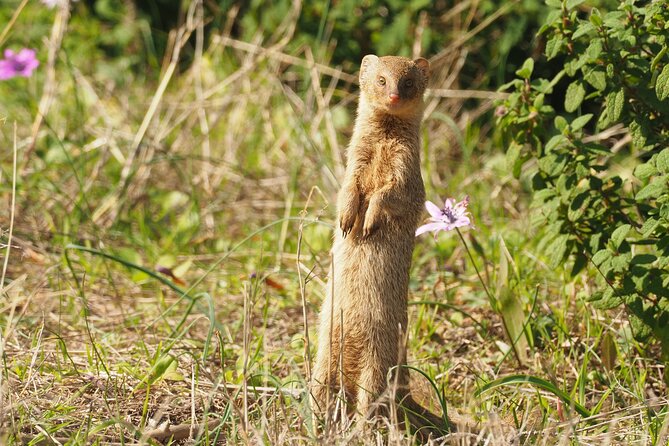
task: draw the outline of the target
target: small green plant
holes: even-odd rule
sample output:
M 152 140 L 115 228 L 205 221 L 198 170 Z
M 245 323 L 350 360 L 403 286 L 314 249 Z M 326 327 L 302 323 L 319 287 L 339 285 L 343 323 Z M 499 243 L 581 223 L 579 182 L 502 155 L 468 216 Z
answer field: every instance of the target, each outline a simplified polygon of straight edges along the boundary
M 572 277 L 590 263 L 599 271 L 599 287 L 588 299 L 597 309 L 626 308 L 634 335 L 641 342 L 655 337 L 662 345 L 662 360 L 669 361 L 669 143 L 669 56 L 667 50 L 669 32 L 669 4 L 660 1 L 650 2 L 623 1 L 617 10 L 603 14 L 594 8 L 585 8 L 579 0 L 547 0 L 547 4 L 554 8 L 540 32 L 546 36 L 545 55 L 547 60 L 562 60 L 565 66 L 551 79 L 533 79 L 534 61 L 529 58 L 517 73 L 518 77 L 503 88 L 513 91 L 497 111 L 501 130 L 508 143 L 507 162 L 516 177 L 524 170 L 531 175 L 534 208 L 545 227 L 544 249 L 548 253 L 550 266 L 555 267 L 573 256 Z M 564 90 L 563 108 L 549 105 L 559 103 Z

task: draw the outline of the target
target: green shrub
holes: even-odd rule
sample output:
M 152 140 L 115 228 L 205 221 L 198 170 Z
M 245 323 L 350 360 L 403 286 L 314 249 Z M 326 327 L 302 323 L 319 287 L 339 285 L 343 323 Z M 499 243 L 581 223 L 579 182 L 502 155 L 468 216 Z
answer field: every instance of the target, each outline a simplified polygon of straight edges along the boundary
M 643 342 L 652 337 L 661 342 L 663 361 L 669 360 L 669 93 L 669 57 L 667 50 L 669 31 L 669 4 L 662 1 L 649 2 L 623 1 L 617 10 L 606 13 L 583 7 L 583 0 L 547 0 L 553 8 L 540 32 L 546 36 L 545 55 L 547 60 L 563 60 L 564 68 L 551 79 L 533 78 L 534 62 L 530 58 L 517 73 L 518 77 L 503 88 L 512 90 L 511 95 L 498 110 L 500 129 L 508 142 L 507 160 L 517 177 L 523 169 L 532 173 L 533 203 L 546 227 L 544 245 L 553 268 L 572 256 L 574 276 L 590 262 L 599 271 L 599 289 L 589 297 L 597 309 L 626 308 L 634 335 Z M 549 102 L 556 104 L 564 94 L 564 109 L 559 112 Z

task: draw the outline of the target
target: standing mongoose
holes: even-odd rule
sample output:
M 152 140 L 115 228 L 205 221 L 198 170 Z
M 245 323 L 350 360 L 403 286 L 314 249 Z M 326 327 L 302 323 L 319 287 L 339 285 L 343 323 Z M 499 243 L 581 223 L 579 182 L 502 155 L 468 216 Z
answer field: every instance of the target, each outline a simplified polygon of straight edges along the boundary
M 349 409 L 353 406 L 360 415 L 367 416 L 376 408 L 375 402 L 388 394 L 388 383 L 394 383 L 396 401 L 409 411 L 408 416 L 420 414 L 434 424 L 442 420 L 414 403 L 408 389 L 408 370 L 402 366 L 406 360 L 405 337 L 407 330 L 407 309 L 409 274 L 416 229 L 421 219 L 425 197 L 425 192 L 420 169 L 420 127 L 423 111 L 423 96 L 429 79 L 429 62 L 421 57 L 415 60 L 402 57 L 368 55 L 363 58 L 359 75 L 361 92 L 353 134 L 348 148 L 346 174 L 338 196 L 338 225 L 332 250 L 332 265 L 324 303 L 320 315 L 318 350 L 312 376 L 312 395 L 318 411 L 326 411 L 333 402 L 342 381 Z

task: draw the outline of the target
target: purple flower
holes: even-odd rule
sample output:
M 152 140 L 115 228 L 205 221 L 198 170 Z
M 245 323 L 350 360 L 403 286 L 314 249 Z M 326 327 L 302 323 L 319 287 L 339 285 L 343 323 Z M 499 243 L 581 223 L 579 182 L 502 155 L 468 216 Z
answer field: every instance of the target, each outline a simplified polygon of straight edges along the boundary
M 35 58 L 36 54 L 35 50 L 25 48 L 16 53 L 8 48 L 4 52 L 5 59 L 0 59 L 0 80 L 6 80 L 17 76 L 28 77 L 32 75 L 33 70 L 39 66 L 39 61 Z
M 473 227 L 471 220 L 471 215 L 467 209 L 469 202 L 469 198 L 467 195 L 463 200 L 457 203 L 451 197 L 445 200 L 444 208 L 442 209 L 430 201 L 426 201 L 425 205 L 431 216 L 430 222 L 419 227 L 416 231 L 416 236 L 431 231 L 435 233 L 435 238 L 439 231 L 447 231 L 466 226 Z

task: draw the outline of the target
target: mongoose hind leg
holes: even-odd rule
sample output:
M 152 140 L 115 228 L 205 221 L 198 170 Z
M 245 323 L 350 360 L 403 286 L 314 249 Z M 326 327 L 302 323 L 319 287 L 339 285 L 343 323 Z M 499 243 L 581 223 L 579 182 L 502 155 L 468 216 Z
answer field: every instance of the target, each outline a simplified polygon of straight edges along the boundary
M 322 373 L 320 368 L 316 367 L 314 370 L 310 387 L 311 405 L 314 412 L 319 415 L 323 413 L 327 410 L 328 400 L 329 381 L 327 375 Z
M 442 436 L 454 430 L 452 423 L 426 409 L 414 399 L 410 392 L 408 370 L 402 365 L 398 365 L 401 359 L 396 348 L 392 348 L 393 341 L 386 337 L 390 342 L 376 343 L 381 349 L 374 349 L 366 362 L 366 366 L 361 369 L 356 404 L 357 411 L 361 416 L 369 418 L 375 415 L 389 417 L 388 404 L 394 404 L 391 399 L 397 403 L 397 421 L 417 434 L 422 441 Z
M 333 399 L 336 371 L 339 354 L 338 342 L 331 338 L 332 334 L 331 332 L 332 322 L 330 318 L 329 312 L 324 312 L 321 316 L 321 322 L 319 330 L 319 344 L 310 379 L 310 387 L 312 410 L 319 415 L 324 413 L 329 410 L 328 405 L 332 403 Z M 325 309 L 328 309 L 331 296 L 328 296 L 325 304 Z M 337 324 L 333 327 L 337 329 Z
M 396 382 L 399 388 L 406 384 L 403 379 L 404 375 L 398 366 L 399 348 L 398 350 L 399 332 L 394 336 L 386 330 L 372 330 L 371 337 L 364 360 L 361 365 L 360 375 L 358 381 L 356 404 L 357 411 L 365 417 L 374 413 L 379 414 L 383 413 L 379 409 L 386 405 L 381 400 L 376 404 L 387 388 L 391 395 L 398 389 L 393 388 Z M 392 386 L 388 389 L 389 382 Z
M 312 400 L 312 410 L 319 414 L 323 414 L 329 410 L 336 396 L 336 380 L 337 362 L 336 360 L 339 356 L 338 342 L 329 343 L 321 341 L 319 347 L 312 372 L 310 389 Z
M 361 351 L 353 346 L 357 343 L 352 341 L 352 346 L 342 348 L 340 337 L 341 325 L 335 322 L 331 340 L 321 332 L 322 342 L 319 342 L 319 348 L 312 372 L 310 390 L 312 398 L 312 409 L 319 414 L 325 414 L 333 409 L 338 398 L 342 397 L 342 386 L 343 388 L 343 404 L 354 402 L 355 385 L 359 371 L 358 364 Z M 326 325 L 321 329 L 329 334 L 329 325 Z
M 364 417 L 368 417 L 374 412 L 378 412 L 374 407 L 376 402 L 386 387 L 386 377 L 382 370 L 368 365 L 362 369 L 358 385 L 356 400 L 356 409 L 359 414 Z

